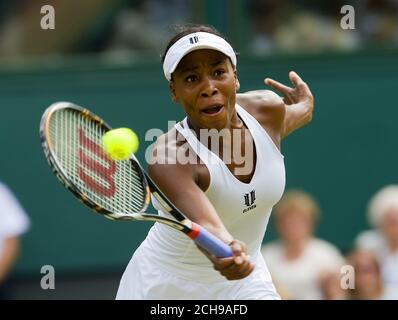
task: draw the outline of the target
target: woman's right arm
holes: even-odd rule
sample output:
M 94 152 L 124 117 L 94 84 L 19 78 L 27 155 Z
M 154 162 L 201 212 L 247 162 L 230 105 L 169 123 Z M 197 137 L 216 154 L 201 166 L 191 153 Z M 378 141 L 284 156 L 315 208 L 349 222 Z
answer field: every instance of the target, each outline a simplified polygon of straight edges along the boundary
M 230 245 L 234 253 L 233 257 L 227 258 L 217 258 L 202 250 L 213 264 L 215 269 L 230 280 L 240 279 L 246 277 L 254 268 L 253 264 L 249 261 L 246 255 L 246 246 L 241 242 L 237 240 L 228 232 L 210 201 L 196 183 L 196 175 L 195 164 L 182 164 L 177 161 L 170 164 L 160 161 L 152 161 L 148 168 L 148 172 L 150 176 L 160 189 L 187 218 L 197 223 L 226 243 Z M 155 147 L 160 155 L 160 150 L 161 146 L 157 143 Z

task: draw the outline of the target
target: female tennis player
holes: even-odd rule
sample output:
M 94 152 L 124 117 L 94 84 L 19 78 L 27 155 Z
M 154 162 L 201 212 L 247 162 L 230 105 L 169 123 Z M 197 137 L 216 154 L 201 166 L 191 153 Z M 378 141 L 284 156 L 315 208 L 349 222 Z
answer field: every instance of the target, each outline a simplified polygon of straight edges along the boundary
M 266 84 L 283 94 L 283 98 L 271 91 L 261 90 L 238 94 L 237 59 L 233 48 L 215 29 L 205 26 L 189 26 L 180 32 L 170 40 L 163 56 L 163 71 L 169 85 L 172 100 L 180 105 L 186 113 L 186 118 L 157 140 L 148 170 L 150 175 L 167 197 L 189 218 L 203 226 L 230 246 L 234 256 L 227 258 L 216 257 L 200 249 L 185 235 L 157 222 L 151 229 L 146 238 L 134 254 L 122 277 L 116 299 L 279 299 L 266 265 L 260 253 L 260 249 L 272 208 L 279 200 L 284 192 L 285 182 L 284 158 L 280 151 L 281 140 L 293 131 L 309 122 L 312 118 L 313 98 L 308 87 L 295 72 L 290 72 L 289 77 L 293 84 L 292 88 L 271 79 L 266 79 Z M 162 205 L 153 199 L 153 203 L 162 215 Z

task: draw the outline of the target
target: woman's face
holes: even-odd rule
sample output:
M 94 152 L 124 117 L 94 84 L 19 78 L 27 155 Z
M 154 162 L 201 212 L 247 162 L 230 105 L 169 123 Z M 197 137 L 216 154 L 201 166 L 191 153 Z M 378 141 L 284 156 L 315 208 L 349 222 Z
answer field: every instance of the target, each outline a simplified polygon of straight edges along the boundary
M 311 215 L 306 212 L 306 208 L 299 205 L 291 206 L 292 207 L 285 208 L 279 213 L 276 219 L 276 226 L 278 233 L 280 237 L 283 241 L 292 242 L 299 242 L 307 239 L 312 236 L 314 224 L 314 222 L 310 216 Z
M 173 74 L 173 81 L 170 82 L 170 88 L 173 100 L 181 104 L 193 124 L 200 128 L 211 128 L 220 129 L 230 127 L 231 121 L 235 111 L 236 91 L 239 86 L 235 71 L 228 57 L 222 53 L 215 50 L 201 49 L 192 52 L 186 55 L 180 62 L 176 70 Z

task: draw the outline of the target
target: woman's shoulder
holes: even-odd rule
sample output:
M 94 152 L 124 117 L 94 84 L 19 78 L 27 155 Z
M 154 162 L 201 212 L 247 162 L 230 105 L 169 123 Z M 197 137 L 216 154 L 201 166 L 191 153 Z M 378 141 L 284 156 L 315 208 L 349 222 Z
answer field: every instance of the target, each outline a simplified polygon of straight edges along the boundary
M 268 90 L 256 90 L 237 95 L 237 103 L 258 121 L 261 126 L 267 131 L 277 145 L 279 145 L 280 139 L 282 133 L 285 115 L 286 111 L 284 102 L 282 98 L 272 91 Z
M 274 92 L 270 90 L 254 90 L 243 93 L 237 94 L 237 103 L 253 116 L 264 116 L 264 115 L 276 112 L 284 112 L 285 108 L 283 99 Z

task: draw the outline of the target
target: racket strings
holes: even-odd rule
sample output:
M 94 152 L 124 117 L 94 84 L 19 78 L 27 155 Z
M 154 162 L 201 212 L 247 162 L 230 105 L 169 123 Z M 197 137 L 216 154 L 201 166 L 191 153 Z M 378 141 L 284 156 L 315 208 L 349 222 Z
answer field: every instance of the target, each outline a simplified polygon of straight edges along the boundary
M 80 112 L 69 109 L 61 109 L 52 115 L 49 125 L 49 133 L 54 155 L 66 175 L 81 192 L 94 202 L 108 211 L 122 213 L 140 212 L 144 207 L 146 194 L 139 171 L 132 164 L 130 160 L 120 161 L 114 161 L 107 157 L 103 151 L 101 145 L 102 136 L 105 132 L 105 128 Z

